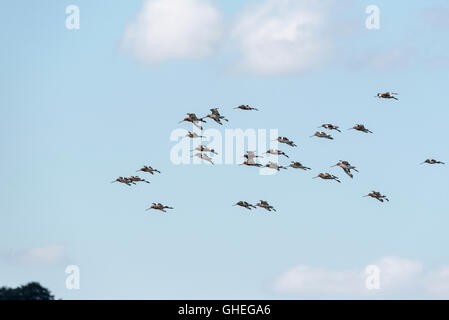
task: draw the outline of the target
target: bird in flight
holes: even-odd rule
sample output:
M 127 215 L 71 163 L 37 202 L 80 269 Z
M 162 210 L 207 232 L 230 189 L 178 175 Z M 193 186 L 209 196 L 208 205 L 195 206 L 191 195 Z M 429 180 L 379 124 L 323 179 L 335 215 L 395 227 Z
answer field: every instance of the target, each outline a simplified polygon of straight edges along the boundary
M 195 113 L 187 113 L 188 117 L 185 118 L 178 123 L 186 122 L 190 122 L 194 124 L 195 126 L 201 130 L 203 129 L 200 123 L 201 122 L 205 122 L 203 123 L 207 122 L 202 119 L 204 118 L 198 118 Z
M 446 163 L 433 159 L 428 159 L 423 162 L 420 164 L 444 164 Z
M 324 124 L 319 127 L 317 128 L 321 128 L 321 127 L 326 129 L 329 130 L 335 130 L 339 132 L 340 132 L 342 131 L 338 128 L 340 127 L 332 124 Z
M 196 134 L 198 133 L 188 131 L 187 135 L 186 136 L 186 137 L 193 138 L 204 138 L 206 137 Z
M 248 161 L 248 162 L 253 164 L 255 163 L 254 159 L 256 158 L 263 157 L 261 156 L 256 155 L 255 151 L 247 151 L 247 153 L 243 155 Z
M 240 206 L 245 208 L 249 210 L 253 209 L 252 208 L 256 209 L 257 208 L 253 205 L 248 203 L 249 202 L 244 201 L 240 201 L 233 205 L 234 206 Z
M 211 158 L 207 155 L 203 153 L 197 153 L 193 156 L 195 156 L 199 158 L 209 162 L 209 163 L 214 164 L 212 160 L 212 158 Z
M 151 210 L 152 209 L 159 210 L 163 212 L 168 212 L 164 209 L 174 209 L 173 207 L 162 205 L 164 204 L 158 203 L 152 203 L 152 204 L 149 209 L 148 207 L 145 211 Z
M 399 93 L 388 92 L 384 92 L 386 93 L 377 93 L 376 97 L 378 98 L 389 99 L 393 99 L 398 100 L 398 98 L 393 95 L 397 95 Z
M 125 184 L 129 186 L 131 186 L 131 184 L 136 184 L 128 178 L 124 177 L 118 177 L 117 179 L 111 182 L 112 183 L 118 182 L 121 183 Z
M 273 141 L 278 141 L 280 143 L 284 143 L 292 147 L 296 147 L 296 143 L 295 145 L 294 142 L 290 140 L 286 137 L 279 137 Z
M 376 191 L 373 191 L 367 195 L 363 196 L 366 197 L 371 197 L 380 201 L 380 202 L 384 202 L 384 200 L 388 202 L 389 200 L 385 195 L 381 195 L 381 193 Z
M 355 130 L 360 131 L 366 133 L 371 133 L 373 132 L 369 130 L 362 124 L 357 124 L 353 127 L 348 129 L 349 130 Z
M 324 132 L 320 132 L 318 131 L 313 135 L 309 137 L 313 137 L 316 136 L 316 137 L 328 139 L 333 140 L 334 138 L 330 135 Z
M 338 182 L 338 183 L 342 183 L 341 182 L 338 177 L 334 176 L 334 175 L 327 173 L 321 173 L 319 174 L 315 177 L 312 179 L 319 178 L 326 180 L 334 180 Z
M 221 119 L 222 120 L 227 121 L 228 123 L 228 119 L 227 119 L 219 113 L 218 108 L 214 108 L 210 109 L 211 113 L 205 116 L 206 117 L 210 118 L 216 122 L 217 123 L 221 125 L 222 125 Z
M 218 155 L 218 153 L 213 149 L 207 148 L 209 147 L 202 145 L 200 145 L 195 148 L 196 149 L 190 150 L 192 151 L 194 150 L 202 152 L 208 152 L 212 153 L 216 155 Z
M 251 160 L 247 160 L 242 163 L 238 165 L 254 166 L 257 167 L 262 167 L 262 165 L 258 163 L 255 163 L 254 160 L 250 161 Z
M 132 176 L 128 178 L 131 182 L 141 182 L 150 183 L 150 182 L 146 180 L 141 178 L 138 176 Z
M 336 165 L 330 167 L 334 167 L 338 166 L 341 167 L 344 171 L 349 177 L 353 178 L 353 173 L 352 175 L 351 170 L 353 170 L 357 172 L 360 172 L 356 169 L 357 168 L 353 166 L 347 161 L 340 160 Z
M 276 149 L 270 149 L 266 151 L 265 154 L 280 155 L 282 155 L 288 158 L 290 157 L 283 152 L 283 151 Z
M 258 109 L 253 107 L 251 107 L 248 105 L 241 105 L 239 106 L 234 108 L 234 109 L 249 110 L 253 110 L 258 111 Z
M 152 166 L 146 166 L 146 165 L 144 166 L 135 172 L 139 172 L 140 171 L 149 173 L 153 175 L 155 171 L 156 172 L 161 173 L 160 171 L 156 169 L 151 167 Z
M 288 166 L 296 169 L 308 170 L 311 170 L 311 168 L 303 166 L 300 162 L 291 161 L 291 164 Z
M 269 162 L 263 167 L 265 167 L 279 171 L 281 170 L 279 169 L 287 169 L 286 167 L 278 165 L 278 164 L 273 162 Z
M 266 210 L 271 212 L 272 211 L 276 212 L 276 210 L 273 206 L 269 205 L 270 204 L 266 201 L 262 200 L 259 200 L 261 201 L 254 206 L 256 206 L 266 209 Z

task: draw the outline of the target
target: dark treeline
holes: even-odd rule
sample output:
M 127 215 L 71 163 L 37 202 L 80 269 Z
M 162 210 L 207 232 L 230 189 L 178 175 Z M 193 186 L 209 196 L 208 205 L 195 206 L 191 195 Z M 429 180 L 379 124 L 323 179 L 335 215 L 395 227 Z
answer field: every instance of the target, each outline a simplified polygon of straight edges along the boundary
M 31 282 L 16 288 L 0 287 L 0 300 L 54 300 L 54 297 L 48 289 L 43 287 L 37 282 Z

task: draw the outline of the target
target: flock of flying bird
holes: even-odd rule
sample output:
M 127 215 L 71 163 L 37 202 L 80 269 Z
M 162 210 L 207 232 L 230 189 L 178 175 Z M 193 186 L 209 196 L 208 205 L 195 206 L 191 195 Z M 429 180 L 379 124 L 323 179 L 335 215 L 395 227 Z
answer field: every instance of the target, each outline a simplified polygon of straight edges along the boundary
M 274 162 L 269 162 L 264 165 L 256 162 L 257 158 L 264 157 L 253 151 L 248 151 L 242 156 L 246 159 L 241 165 L 260 167 L 264 167 L 279 171 L 283 169 L 291 168 L 305 170 L 311 170 L 311 168 L 305 166 L 299 162 L 293 161 L 286 167 Z M 189 122 L 199 129 L 203 130 L 202 123 L 206 123 L 207 118 L 211 119 L 220 125 L 223 125 L 222 121 L 228 122 L 228 119 L 221 115 L 217 108 L 212 108 L 210 113 L 203 117 L 197 117 L 195 113 L 187 113 L 187 117 L 178 123 Z M 203 145 L 200 145 L 191 151 L 199 151 L 191 157 L 195 156 L 213 164 L 213 160 L 210 155 L 218 155 L 215 150 Z M 272 211 L 276 212 L 276 209 L 264 200 L 260 200 L 257 204 L 253 205 L 245 201 L 239 201 L 233 205 L 242 207 L 251 210 L 260 207 L 270 212 Z M 123 177 L 121 176 L 111 183 L 117 182 L 125 184 L 129 186 L 134 185 L 138 182 L 150 183 L 150 182 L 138 176 Z M 355 166 L 344 160 L 339 160 L 339 162 L 332 167 L 340 167 L 350 178 L 354 178 L 352 171 L 359 172 Z M 386 196 L 377 191 L 373 191 L 363 197 L 370 197 L 382 202 L 390 200 Z M 312 179 L 320 178 L 326 180 L 334 180 L 339 183 L 341 183 L 340 179 L 335 175 L 328 173 L 320 173 Z M 374 97 L 384 99 L 391 99 L 398 100 L 397 93 L 389 92 L 379 93 Z M 173 209 L 173 207 L 167 206 L 160 203 L 154 203 L 146 210 L 155 209 L 167 213 L 166 209 Z M 292 147 L 298 146 L 295 143 L 286 137 L 279 137 L 274 140 Z M 277 149 L 268 149 L 264 154 L 283 156 L 289 158 L 285 152 Z M 354 130 L 366 133 L 373 133 L 362 124 L 357 124 L 347 130 Z M 315 137 L 332 140 L 335 139 L 329 134 L 322 131 L 318 131 L 310 137 Z M 136 172 L 144 172 L 152 175 L 156 172 L 161 173 L 160 171 L 150 166 L 144 166 Z M 329 131 L 334 131 L 341 132 L 340 127 L 333 124 L 323 124 L 318 128 L 323 128 Z M 241 105 L 233 108 L 246 111 L 258 111 L 258 109 L 247 105 Z M 428 164 L 433 165 L 446 163 L 433 159 L 428 159 L 420 164 Z M 205 137 L 189 131 L 186 136 L 192 139 Z

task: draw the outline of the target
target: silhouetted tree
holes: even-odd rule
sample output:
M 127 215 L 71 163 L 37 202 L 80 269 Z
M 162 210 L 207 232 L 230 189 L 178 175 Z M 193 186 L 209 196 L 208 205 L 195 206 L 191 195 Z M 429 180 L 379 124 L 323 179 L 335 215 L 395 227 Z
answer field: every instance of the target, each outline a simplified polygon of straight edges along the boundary
M 31 282 L 27 284 L 16 288 L 0 287 L 0 300 L 54 300 L 54 297 L 48 289 L 43 287 L 37 282 Z

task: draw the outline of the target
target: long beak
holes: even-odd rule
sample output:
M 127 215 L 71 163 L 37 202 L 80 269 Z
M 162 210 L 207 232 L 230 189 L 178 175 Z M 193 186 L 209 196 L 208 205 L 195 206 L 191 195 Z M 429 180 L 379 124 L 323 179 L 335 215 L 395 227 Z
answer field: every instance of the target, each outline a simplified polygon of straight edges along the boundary
M 427 162 L 423 162 L 419 164 L 421 164 L 421 165 L 426 163 Z
M 118 181 L 113 180 L 115 181 L 110 182 L 113 183 Z
M 313 177 L 312 179 L 318 178 L 320 176 L 315 176 L 317 177 Z
M 355 128 L 348 128 L 350 129 L 346 129 L 349 130 L 353 130 Z
M 330 167 L 335 167 L 339 165 L 337 164 Z

